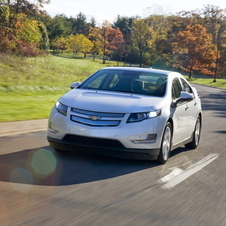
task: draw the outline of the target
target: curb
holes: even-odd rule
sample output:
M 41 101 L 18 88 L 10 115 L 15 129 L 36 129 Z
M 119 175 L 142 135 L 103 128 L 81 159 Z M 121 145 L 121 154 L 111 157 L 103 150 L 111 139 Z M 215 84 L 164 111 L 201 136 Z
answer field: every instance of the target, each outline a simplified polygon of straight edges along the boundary
M 48 120 L 49 119 L 40 119 L 36 120 L 20 121 L 10 122 L 0 123 L 0 137 L 11 135 L 24 133 L 38 131 L 42 131 L 47 130 Z

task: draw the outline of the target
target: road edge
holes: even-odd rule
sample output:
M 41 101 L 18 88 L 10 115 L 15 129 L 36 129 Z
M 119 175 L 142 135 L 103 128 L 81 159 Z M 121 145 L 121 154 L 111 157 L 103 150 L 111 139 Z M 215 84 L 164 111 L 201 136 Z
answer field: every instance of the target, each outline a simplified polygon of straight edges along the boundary
M 10 122 L 6 122 L 0 123 L 0 137 L 12 135 L 17 134 L 25 133 L 29 132 L 42 131 L 47 130 L 48 120 L 49 119 L 39 119 L 35 120 L 19 121 Z

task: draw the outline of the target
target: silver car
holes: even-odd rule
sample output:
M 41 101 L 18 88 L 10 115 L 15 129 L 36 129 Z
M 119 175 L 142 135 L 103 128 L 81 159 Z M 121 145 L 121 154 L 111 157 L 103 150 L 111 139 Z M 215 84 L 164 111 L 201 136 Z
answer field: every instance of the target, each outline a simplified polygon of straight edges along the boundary
M 71 150 L 69 151 L 89 152 L 104 155 L 110 155 L 120 157 L 131 157 L 139 159 L 145 159 L 156 160 L 160 163 L 165 163 L 168 159 L 170 155 L 170 151 L 182 145 L 191 148 L 196 148 L 199 143 L 201 131 L 202 119 L 201 102 L 198 94 L 195 88 L 190 85 L 182 75 L 176 72 L 144 68 L 122 67 L 109 67 L 97 71 L 81 83 L 79 82 L 72 84 L 72 90 L 61 97 L 56 103 L 52 110 L 49 118 L 48 139 L 50 146 L 57 150 L 64 151 Z

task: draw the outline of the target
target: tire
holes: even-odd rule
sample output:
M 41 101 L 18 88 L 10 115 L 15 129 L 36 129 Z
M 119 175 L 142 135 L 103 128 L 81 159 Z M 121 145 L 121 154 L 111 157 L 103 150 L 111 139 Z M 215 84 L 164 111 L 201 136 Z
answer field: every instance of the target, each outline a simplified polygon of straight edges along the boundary
M 192 141 L 189 143 L 185 145 L 185 147 L 193 149 L 196 149 L 198 147 L 200 139 L 201 131 L 201 123 L 200 116 L 197 117 L 199 118 L 197 118 L 195 127 L 192 137 Z
M 160 152 L 158 157 L 157 162 L 162 164 L 166 163 L 166 162 L 168 159 L 170 155 L 172 139 L 172 125 L 168 122 L 165 127 L 162 139 L 161 144 Z

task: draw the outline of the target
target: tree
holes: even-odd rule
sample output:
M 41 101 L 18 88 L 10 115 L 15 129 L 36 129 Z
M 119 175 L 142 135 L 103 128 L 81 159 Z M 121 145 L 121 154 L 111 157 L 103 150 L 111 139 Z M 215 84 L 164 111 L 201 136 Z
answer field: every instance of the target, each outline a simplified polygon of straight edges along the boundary
M 128 56 L 129 55 L 132 48 L 131 45 L 131 38 L 132 26 L 133 20 L 136 18 L 132 17 L 123 17 L 118 15 L 117 19 L 113 24 L 113 28 L 119 28 L 123 35 L 125 42 L 124 46 L 121 46 L 121 50 L 117 53 L 117 58 L 119 57 L 118 55 L 121 55 L 120 58 L 121 58 L 122 54 L 124 54 L 124 61 L 126 64 Z
M 8 6 L 4 6 L 0 5 L 0 14 L 1 18 L 4 22 L 0 24 L 0 37 L 1 35 L 0 44 L 0 52 L 12 53 L 25 56 L 36 56 L 42 53 L 37 48 L 40 43 L 42 36 L 39 23 L 37 21 L 33 20 L 26 15 L 21 13 L 16 14 L 11 12 L 11 8 Z
M 42 35 L 40 31 L 38 22 L 37 21 L 28 19 L 25 14 L 18 14 L 18 21 L 17 21 L 15 26 L 16 28 L 16 37 L 29 43 L 38 43 L 41 41 Z
M 49 32 L 49 39 L 52 40 L 56 38 L 57 37 L 65 37 L 71 34 L 72 29 L 72 25 L 71 24 L 70 19 L 69 19 L 63 14 L 59 14 L 57 15 L 51 19 L 47 25 L 47 28 Z
M 138 48 L 139 54 L 139 65 L 141 68 L 143 61 L 143 55 L 145 51 L 151 47 L 152 41 L 152 35 L 153 31 L 152 28 L 148 27 L 147 23 L 142 19 L 137 20 L 139 19 L 133 21 L 132 30 L 132 39 L 133 45 L 134 45 Z
M 2 1 L 5 5 L 9 6 L 12 11 L 13 12 L 17 14 L 19 13 L 23 13 L 30 16 L 34 16 L 34 15 L 43 13 L 43 10 L 40 10 L 43 8 L 44 4 L 49 4 L 50 2 L 50 0 L 38 0 L 34 1 L 24 0 L 2 0 L 1 3 Z
M 54 49 L 55 51 L 56 49 L 57 55 L 60 51 L 61 52 L 66 49 L 67 43 L 67 39 L 63 37 L 56 37 L 52 42 L 51 44 Z
M 124 38 L 129 35 L 131 34 L 131 30 L 133 21 L 135 18 L 131 17 L 123 17 L 118 15 L 118 16 L 115 22 L 114 22 L 112 27 L 116 29 L 117 28 L 119 28 L 122 33 L 124 37 Z
M 83 52 L 85 56 L 86 53 L 91 51 L 92 45 L 91 41 L 83 35 L 82 34 L 78 34 L 76 35 L 70 35 L 67 40 L 66 46 L 67 50 L 68 51 L 73 53 L 73 55 L 77 55 L 79 52 Z
M 116 29 L 112 28 L 112 25 L 106 21 L 102 26 L 101 28 L 95 28 L 90 30 L 90 39 L 94 42 L 94 47 L 96 47 L 98 48 L 98 52 L 101 52 L 103 56 L 103 65 L 104 63 L 105 65 L 107 56 L 109 56 L 112 52 L 114 50 L 118 48 L 124 43 L 124 39 L 121 31 L 117 28 Z
M 96 26 L 96 21 L 94 17 L 92 17 L 91 20 L 90 25 L 89 23 L 90 27 L 91 27 L 95 28 Z
M 103 54 L 102 51 L 102 39 L 103 39 L 99 28 L 90 27 L 89 38 L 91 41 L 93 45 L 92 49 L 91 50 L 91 51 L 93 55 L 93 61 L 94 61 L 97 54 Z
M 194 25 L 192 26 L 188 26 L 186 30 L 178 33 L 176 40 L 172 45 L 173 50 L 173 54 L 168 56 L 169 62 L 173 67 L 177 67 L 189 72 L 189 77 L 191 77 L 192 71 L 199 71 L 205 74 L 210 74 L 214 73 L 209 68 L 214 68 L 216 59 L 216 47 L 212 43 L 212 35 L 206 33 L 206 29 L 200 25 Z
M 44 23 L 40 22 L 39 21 L 39 25 L 40 31 L 42 35 L 41 41 L 40 44 L 40 48 L 44 50 L 48 50 L 49 48 L 49 38 L 48 34 L 47 29 Z
M 226 57 L 224 53 L 225 53 L 225 46 L 224 44 L 226 40 L 226 11 L 225 9 L 221 9 L 217 6 L 211 5 L 206 5 L 203 10 L 203 18 L 204 24 L 207 29 L 208 32 L 212 34 L 213 40 L 213 42 L 216 46 L 216 61 L 214 77 L 214 82 L 216 82 L 216 78 L 218 71 L 219 68 L 221 72 L 225 70 L 225 60 L 224 60 Z M 222 53 L 220 58 L 219 54 L 220 53 L 220 51 Z
M 87 36 L 88 34 L 88 28 L 89 28 L 86 21 L 86 16 L 82 13 L 80 12 L 77 16 L 75 21 L 74 22 L 72 26 L 72 33 L 75 34 L 82 34 Z

